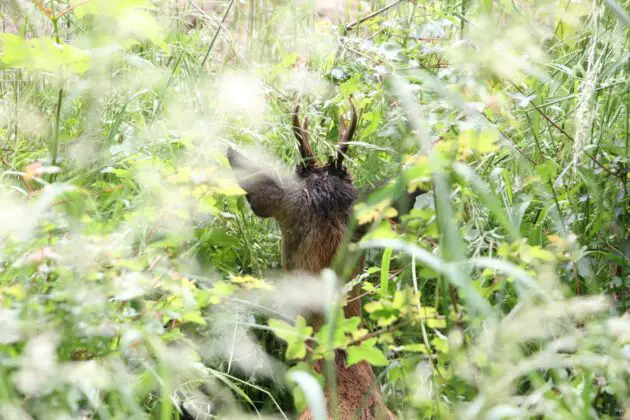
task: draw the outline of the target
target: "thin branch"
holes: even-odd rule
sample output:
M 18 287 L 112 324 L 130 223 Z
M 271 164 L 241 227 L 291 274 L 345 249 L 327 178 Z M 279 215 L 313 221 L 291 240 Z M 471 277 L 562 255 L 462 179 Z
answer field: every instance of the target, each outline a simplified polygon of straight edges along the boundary
M 82 5 L 91 1 L 92 0 L 84 0 L 67 8 L 58 14 L 57 18 L 61 18 L 62 17 L 66 14 L 72 11 L 78 7 Z
M 535 166 L 537 165 L 537 162 L 529 156 L 513 141 L 500 129 L 496 123 L 491 120 L 488 116 L 483 113 L 479 114 L 490 123 L 493 127 L 497 129 L 502 139 L 506 141 L 511 144 L 514 149 L 520 154 L 531 164 Z
M 40 1 L 41 0 L 34 0 L 39 9 L 50 19 L 52 19 L 52 16 L 50 10 L 46 9 Z
M 397 0 L 392 3 L 378 10 L 345 26 L 344 30 L 344 34 L 354 27 L 381 14 L 385 12 L 394 7 L 405 0 Z
M 401 328 L 402 324 L 400 325 L 390 327 L 380 330 L 369 333 L 361 337 L 351 341 L 347 344 L 348 347 L 359 344 L 364 341 L 368 340 L 372 338 L 377 337 L 383 334 L 395 331 Z
M 554 121 L 540 108 L 533 102 L 535 101 L 530 101 L 530 103 L 539 114 L 550 124 L 555 128 L 560 131 L 563 135 L 573 143 L 575 142 L 575 139 Z M 601 163 L 592 155 L 586 151 L 583 150 L 582 153 L 590 159 L 599 167 L 611 176 L 616 177 L 620 175 L 612 171 Z M 511 84 L 523 95 L 523 91 L 513 83 Z

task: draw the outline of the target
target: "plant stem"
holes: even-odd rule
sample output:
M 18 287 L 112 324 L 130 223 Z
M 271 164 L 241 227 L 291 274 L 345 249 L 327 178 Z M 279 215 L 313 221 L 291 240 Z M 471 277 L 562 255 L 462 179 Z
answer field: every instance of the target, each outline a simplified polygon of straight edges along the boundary
M 58 144 L 60 124 L 61 107 L 63 99 L 63 83 L 60 79 L 60 86 L 58 91 L 58 95 L 56 107 L 55 122 L 54 130 L 50 153 L 51 153 L 51 165 L 56 167 L 58 155 Z M 61 44 L 59 33 L 58 21 L 59 19 L 55 14 L 54 1 L 51 1 L 50 14 L 47 14 L 51 21 L 54 29 L 55 41 L 57 44 Z
M 382 259 L 381 269 L 380 284 L 380 291 L 382 296 L 387 296 L 389 293 L 389 278 L 390 264 L 393 250 L 390 248 L 386 248 L 383 254 Z
M 58 45 L 59 44 L 61 43 L 59 35 L 58 24 L 58 18 L 53 18 L 52 21 L 55 37 L 55 41 Z
M 234 0 L 231 0 L 222 18 L 221 22 L 217 28 L 210 43 L 210 44 L 200 65 L 200 69 L 203 69 L 213 47 L 215 43 L 219 33 L 221 30 L 224 24 L 228 14 L 231 8 L 234 3 Z
M 58 152 L 58 144 L 60 125 L 60 121 L 61 107 L 63 99 L 63 87 L 60 87 L 58 91 L 58 95 L 56 107 L 55 123 L 52 142 L 50 147 L 51 147 L 50 154 L 51 152 L 51 163 L 53 167 L 57 164 Z
M 381 14 L 396 6 L 404 0 L 397 0 L 392 3 L 361 18 L 349 24 L 344 27 L 344 35 L 351 29 L 356 26 Z

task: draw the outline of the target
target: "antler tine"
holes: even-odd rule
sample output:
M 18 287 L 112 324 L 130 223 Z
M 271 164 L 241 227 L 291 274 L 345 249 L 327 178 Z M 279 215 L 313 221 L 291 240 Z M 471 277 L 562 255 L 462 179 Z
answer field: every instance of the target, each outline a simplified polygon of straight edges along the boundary
M 312 162 L 313 158 L 313 154 L 308 138 L 308 120 L 309 119 L 305 118 L 303 123 L 300 125 L 299 116 L 300 105 L 299 100 L 296 104 L 293 109 L 292 116 L 292 126 L 294 134 L 297 140 L 301 156 L 305 164 Z
M 346 128 L 346 123 L 343 117 L 344 116 L 340 116 L 339 126 L 340 130 L 340 140 L 337 149 L 336 165 L 337 169 L 341 170 L 343 165 L 343 160 L 347 151 L 349 147 L 349 143 L 351 140 L 356 130 L 358 119 L 357 112 L 351 97 L 349 101 L 351 108 L 351 119 L 349 127 Z

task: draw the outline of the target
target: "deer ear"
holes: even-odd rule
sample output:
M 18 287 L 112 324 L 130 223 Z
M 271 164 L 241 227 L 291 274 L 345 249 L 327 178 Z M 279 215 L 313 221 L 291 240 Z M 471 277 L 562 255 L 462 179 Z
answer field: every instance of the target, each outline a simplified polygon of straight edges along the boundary
M 276 179 L 266 173 L 264 169 L 253 161 L 229 147 L 227 156 L 239 184 L 246 192 L 246 197 L 253 211 L 257 216 L 265 218 L 270 217 L 278 217 L 282 208 L 283 196 L 283 191 Z
M 428 192 L 421 189 L 417 189 L 412 192 L 408 192 L 406 191 L 399 196 L 392 204 L 392 205 L 398 212 L 396 216 L 390 219 L 396 223 L 400 223 L 400 218 L 401 216 L 409 213 L 414 207 L 416 202 L 416 198 Z

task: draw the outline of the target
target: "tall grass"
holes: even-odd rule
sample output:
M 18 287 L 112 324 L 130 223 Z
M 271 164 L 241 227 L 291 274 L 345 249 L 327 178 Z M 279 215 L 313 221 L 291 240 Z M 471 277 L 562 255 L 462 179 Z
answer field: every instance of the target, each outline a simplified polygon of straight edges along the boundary
M 341 347 L 358 347 L 369 341 L 388 361 L 376 371 L 389 408 L 401 418 L 622 418 L 630 411 L 630 318 L 628 167 L 628 3 L 547 0 L 542 2 L 348 2 L 338 5 L 339 15 L 317 15 L 321 3 L 156 1 L 77 2 L 13 0 L 0 6 L 4 33 L 0 53 L 0 418 L 175 418 L 185 413 L 200 417 L 293 417 L 305 403 L 322 411 L 321 383 L 304 361 L 287 360 L 288 347 L 300 340 L 324 347 L 343 335 Z M 345 98 L 352 95 L 361 112 L 359 129 L 347 161 L 358 187 L 370 191 L 357 207 L 358 218 L 372 225 L 363 242 L 345 248 L 337 271 L 342 280 L 359 253 L 365 257 L 366 268 L 351 284 L 362 284 L 364 309 L 362 330 L 351 333 L 334 309 L 342 302 L 331 271 L 314 278 L 280 273 L 279 232 L 274 222 L 254 218 L 223 156 L 226 146 L 254 146 L 267 152 L 261 163 L 277 170 L 296 163 L 295 144 L 289 127 L 291 103 L 296 93 L 303 96 L 316 152 L 322 157 L 333 149 Z M 89 57 L 88 70 L 50 64 L 56 50 L 13 48 L 8 33 L 18 33 L 21 40 L 46 39 L 77 48 Z M 382 220 L 399 187 L 427 189 L 396 228 Z M 325 340 L 292 323 L 306 307 L 329 311 L 332 325 Z M 284 321 L 289 331 L 274 331 L 268 318 Z M 374 187 L 395 178 L 394 186 Z

